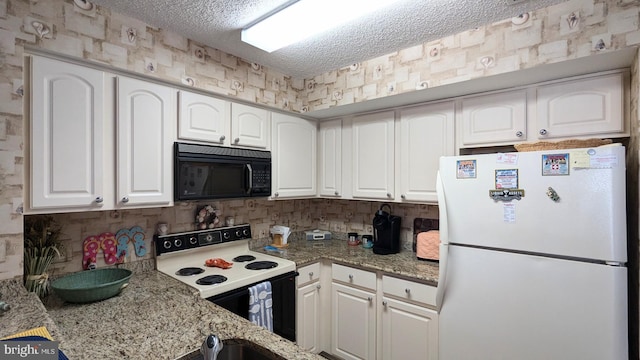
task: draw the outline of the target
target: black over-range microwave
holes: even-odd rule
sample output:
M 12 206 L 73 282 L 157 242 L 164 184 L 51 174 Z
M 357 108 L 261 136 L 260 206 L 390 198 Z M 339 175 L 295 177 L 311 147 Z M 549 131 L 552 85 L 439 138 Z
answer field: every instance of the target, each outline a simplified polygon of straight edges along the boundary
M 271 195 L 271 153 L 267 151 L 220 147 L 176 142 L 175 147 L 174 182 L 174 200 L 197 200 L 248 197 L 265 197 Z

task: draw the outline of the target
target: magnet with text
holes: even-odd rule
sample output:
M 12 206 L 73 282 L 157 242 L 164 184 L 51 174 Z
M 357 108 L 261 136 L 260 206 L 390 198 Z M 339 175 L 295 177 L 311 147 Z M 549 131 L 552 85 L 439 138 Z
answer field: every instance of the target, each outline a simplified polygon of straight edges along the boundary
M 560 154 L 542 154 L 542 175 L 544 176 L 565 175 L 569 175 L 569 167 L 570 163 L 569 158 L 569 153 L 564 153 Z
M 495 189 L 518 189 L 518 169 L 495 169 Z
M 513 200 L 521 200 L 523 196 L 524 198 L 525 192 L 523 189 L 498 189 L 494 190 L 489 190 L 489 194 L 490 198 L 497 202 L 498 201 L 509 202 Z
M 457 160 L 457 179 L 463 179 L 476 178 L 477 176 L 476 159 L 472 160 Z

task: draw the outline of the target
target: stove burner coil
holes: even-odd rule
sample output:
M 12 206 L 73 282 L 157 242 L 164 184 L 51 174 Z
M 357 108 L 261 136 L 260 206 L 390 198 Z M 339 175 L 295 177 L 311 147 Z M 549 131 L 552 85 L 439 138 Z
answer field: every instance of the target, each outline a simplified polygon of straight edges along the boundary
M 201 285 L 212 285 L 216 284 L 221 283 L 227 280 L 228 279 L 224 276 L 220 275 L 209 275 L 196 280 L 196 284 Z
M 246 269 L 255 270 L 260 270 L 274 268 L 278 266 L 279 265 L 275 262 L 271 261 L 256 261 L 250 263 L 246 265 L 245 266 Z
M 245 262 L 252 261 L 256 259 L 256 257 L 252 255 L 241 255 L 234 258 L 233 259 L 234 262 Z
M 175 272 L 176 275 L 181 276 L 190 276 L 200 274 L 204 272 L 204 269 L 197 267 L 186 267 L 180 269 Z

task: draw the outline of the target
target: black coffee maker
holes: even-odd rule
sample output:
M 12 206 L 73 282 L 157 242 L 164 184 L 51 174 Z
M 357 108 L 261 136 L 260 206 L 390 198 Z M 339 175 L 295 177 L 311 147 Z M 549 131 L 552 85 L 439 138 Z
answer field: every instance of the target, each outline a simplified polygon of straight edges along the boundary
M 382 255 L 398 253 L 400 250 L 400 236 L 401 218 L 398 216 L 391 215 L 391 208 L 389 204 L 382 204 L 376 213 L 373 219 L 374 236 L 373 253 Z M 389 211 L 387 212 L 383 210 L 386 207 Z

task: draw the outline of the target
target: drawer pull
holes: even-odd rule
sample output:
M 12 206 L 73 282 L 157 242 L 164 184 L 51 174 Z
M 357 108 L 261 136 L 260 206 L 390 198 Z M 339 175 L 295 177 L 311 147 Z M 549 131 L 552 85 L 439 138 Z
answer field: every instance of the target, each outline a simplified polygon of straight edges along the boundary
M 349 280 L 353 281 L 351 280 L 353 280 L 353 275 L 351 274 L 348 275 Z
M 406 288 L 405 291 L 406 294 L 410 294 L 410 291 L 412 291 L 408 288 Z

